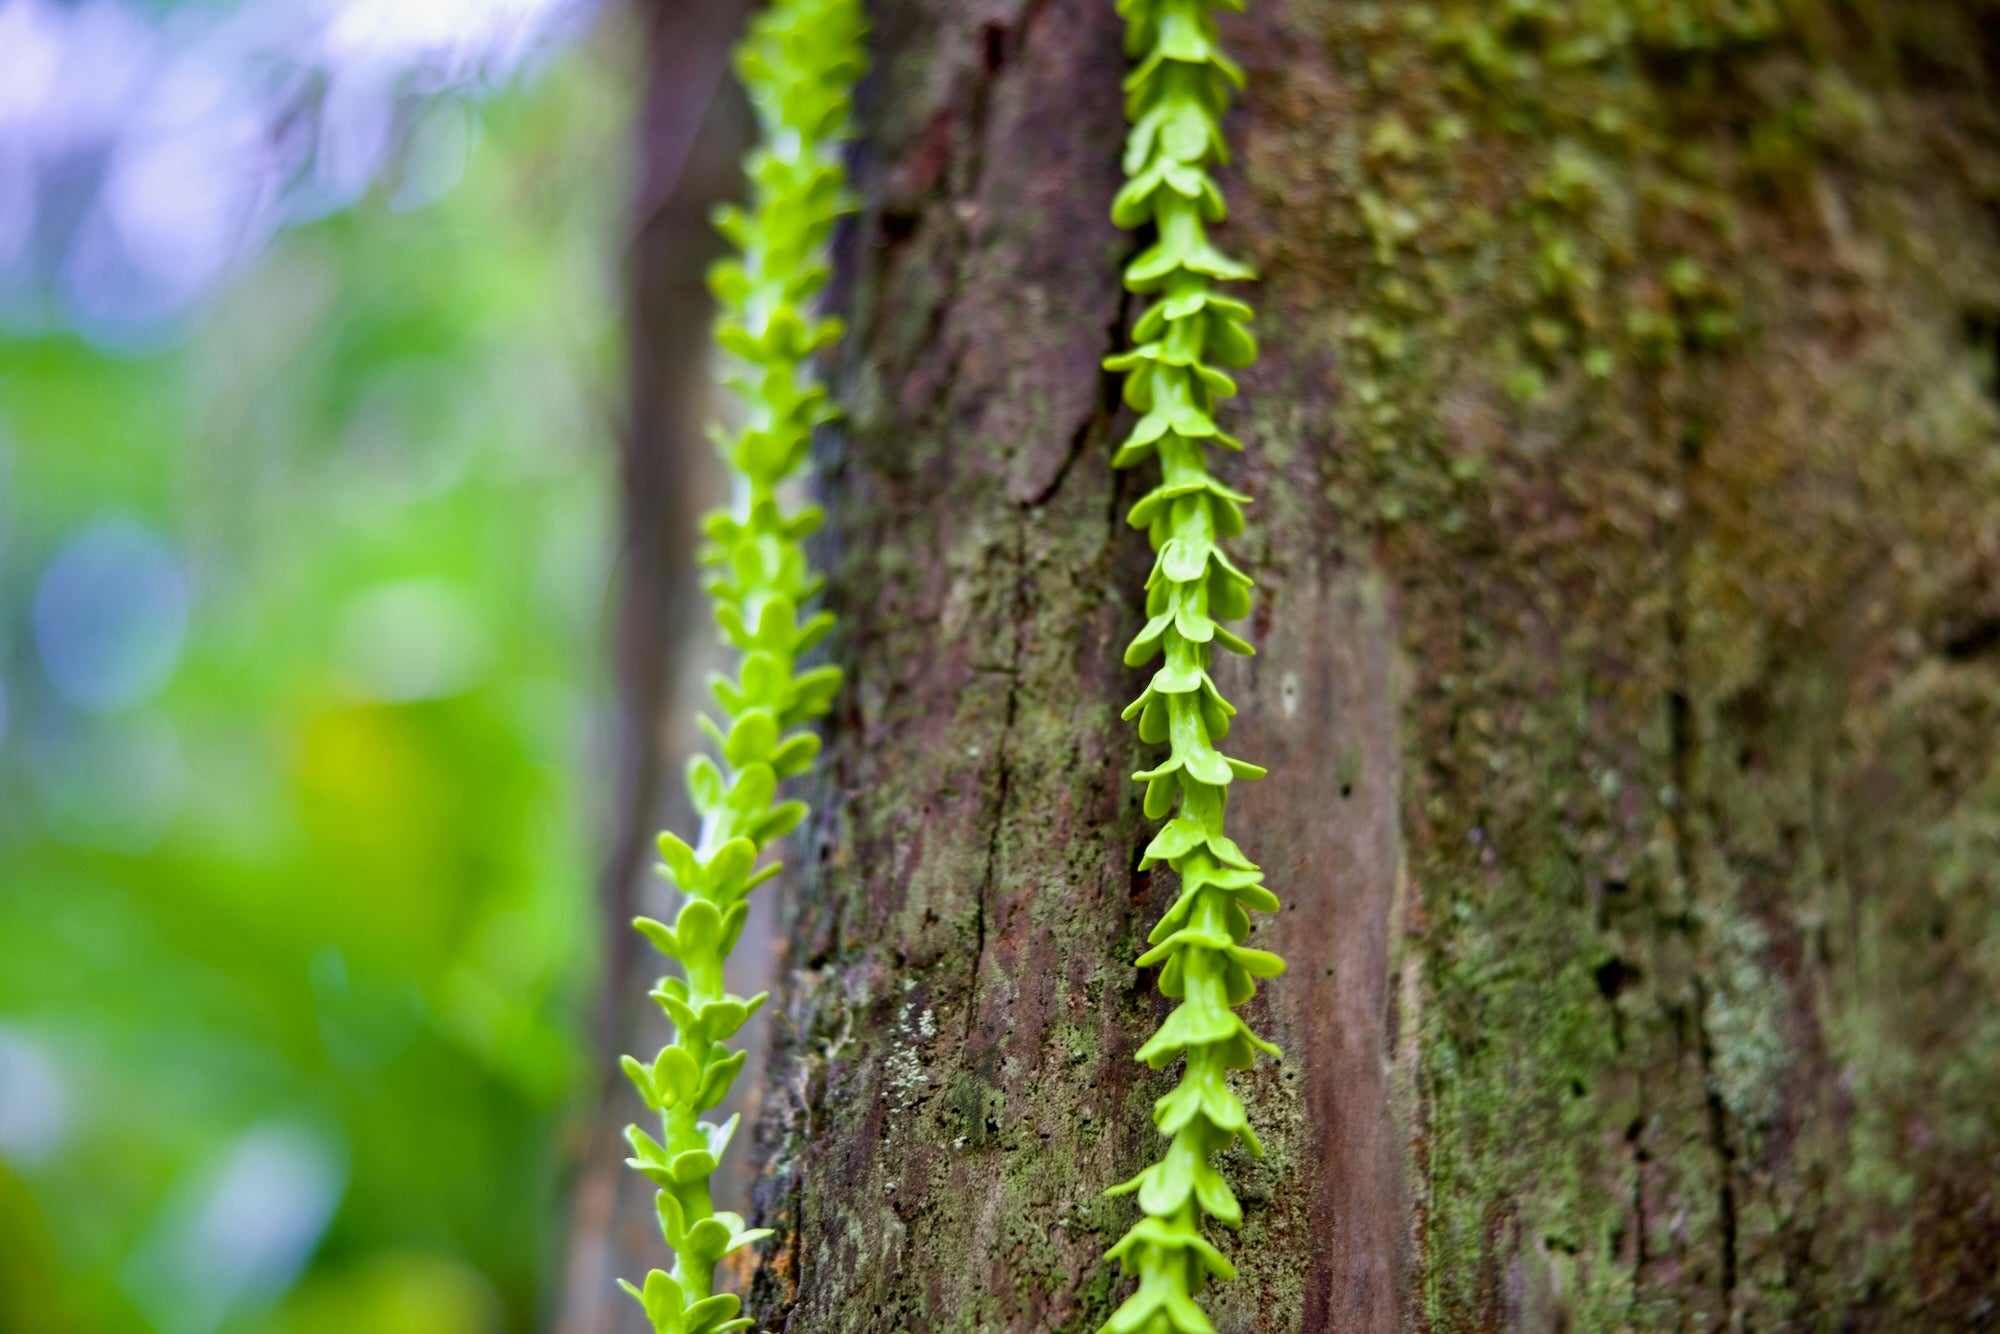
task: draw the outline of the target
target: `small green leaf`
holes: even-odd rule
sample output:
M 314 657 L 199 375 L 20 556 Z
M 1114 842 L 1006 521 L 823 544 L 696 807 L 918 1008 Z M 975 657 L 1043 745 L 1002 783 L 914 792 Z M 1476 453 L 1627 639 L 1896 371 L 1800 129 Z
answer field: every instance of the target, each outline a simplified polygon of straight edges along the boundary
M 731 952 L 740 936 L 747 919 L 749 908 L 747 903 L 739 902 L 730 907 L 722 918 L 719 945 L 719 952 L 725 956 Z
M 682 840 L 670 832 L 664 832 L 659 836 L 658 845 L 666 872 L 677 886 L 689 892 L 696 892 L 707 884 L 692 849 Z
M 713 1172 L 717 1160 L 704 1149 L 693 1149 L 674 1155 L 669 1162 L 669 1172 L 675 1183 L 684 1183 L 708 1176 Z
M 774 770 L 780 778 L 790 777 L 805 771 L 821 749 L 820 737 L 810 732 L 800 732 L 785 739 L 771 754 L 770 761 Z
M 764 1228 L 738 1230 L 733 1236 L 725 1253 L 751 1245 L 775 1234 L 774 1229 Z
M 705 880 L 719 898 L 726 899 L 741 892 L 742 882 L 747 879 L 758 853 L 758 845 L 749 838 L 736 838 L 724 842 L 711 856 L 705 869 Z
M 689 1305 L 682 1316 L 685 1323 L 684 1334 L 720 1334 L 725 1330 L 748 1328 L 754 1325 L 753 1321 L 736 1322 L 732 1319 L 740 1307 L 740 1300 L 736 1295 L 724 1293 L 715 1295 Z
M 648 1067 L 630 1055 L 624 1055 L 620 1057 L 621 1069 L 638 1092 L 642 1100 L 650 1106 L 656 1105 L 658 1100 Z
M 723 1059 L 712 1062 L 704 1073 L 694 1103 L 697 1111 L 704 1111 L 717 1105 L 727 1097 L 731 1083 L 747 1059 L 748 1052 L 738 1051 Z
M 675 958 L 681 957 L 680 941 L 672 929 L 657 920 L 645 917 L 635 917 L 631 924 L 662 953 Z
M 698 1259 L 711 1264 L 725 1252 L 731 1239 L 731 1233 L 727 1225 L 712 1217 L 697 1222 L 688 1229 L 683 1244 L 675 1249 L 681 1249 Z
M 741 715 L 730 730 L 724 748 L 725 757 L 736 767 L 767 760 L 778 741 L 778 726 L 775 716 L 767 709 L 752 709 Z
M 656 1214 L 660 1223 L 663 1239 L 669 1247 L 678 1250 L 682 1245 L 686 1233 L 685 1212 L 677 1195 L 671 1190 L 660 1190 L 655 1193 Z
M 711 902 L 699 899 L 690 899 L 683 906 L 676 922 L 675 933 L 679 938 L 681 953 L 679 957 L 710 957 L 717 954 L 722 935 L 722 912 Z
M 713 760 L 703 755 L 696 755 L 689 759 L 687 780 L 696 809 L 704 813 L 723 805 L 726 788 L 723 776 Z
M 770 843 L 792 831 L 803 819 L 810 809 L 802 801 L 789 801 L 778 805 L 759 817 L 756 823 L 756 836 L 760 843 Z
M 776 774 L 766 763 L 754 763 L 742 769 L 730 785 L 727 794 L 727 806 L 738 812 L 757 812 L 769 806 L 775 794 Z
M 1205 844 L 1207 833 L 1196 821 L 1177 819 L 1168 822 L 1145 849 L 1140 865 L 1142 870 L 1157 862 L 1177 859 L 1193 848 Z
M 663 1105 L 685 1104 L 691 1100 L 700 1084 L 701 1074 L 693 1056 L 680 1046 L 669 1046 L 662 1049 L 656 1058 L 651 1071 L 653 1086 Z

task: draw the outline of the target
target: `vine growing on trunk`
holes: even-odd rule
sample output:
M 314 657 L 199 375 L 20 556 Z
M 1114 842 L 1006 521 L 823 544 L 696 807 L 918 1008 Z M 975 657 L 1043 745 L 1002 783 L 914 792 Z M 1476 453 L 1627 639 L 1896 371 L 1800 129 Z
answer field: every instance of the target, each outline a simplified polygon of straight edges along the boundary
M 1208 447 L 1241 448 L 1215 421 L 1215 402 L 1237 388 L 1220 366 L 1241 367 L 1256 357 L 1248 304 L 1220 293 L 1216 284 L 1253 275 L 1209 243 L 1205 227 L 1225 216 L 1224 200 L 1208 169 L 1227 155 L 1220 119 L 1242 71 L 1220 51 L 1213 10 L 1241 7 L 1240 0 L 1118 0 L 1134 65 L 1125 83 L 1129 132 L 1123 165 L 1128 180 L 1114 201 L 1113 220 L 1124 228 L 1154 227 L 1156 239 L 1124 271 L 1126 287 L 1150 300 L 1134 326 L 1134 346 L 1105 363 L 1124 375 L 1123 397 L 1141 416 L 1112 461 L 1120 469 L 1157 457 L 1161 482 L 1134 505 L 1128 521 L 1145 530 L 1157 555 L 1147 583 L 1147 621 L 1124 655 L 1132 667 L 1163 658 L 1144 691 L 1125 711 L 1145 743 L 1169 746 L 1165 761 L 1139 773 L 1147 818 L 1171 817 L 1145 850 L 1142 868 L 1165 861 L 1180 876 L 1181 894 L 1150 934 L 1140 967 L 1160 965 L 1160 990 L 1180 1003 L 1136 1055 L 1157 1069 L 1184 1058 L 1182 1079 L 1154 1108 L 1154 1122 L 1170 1142 L 1162 1158 L 1112 1193 L 1135 1192 L 1143 1216 L 1109 1252 L 1139 1284 L 1102 1329 L 1110 1334 L 1213 1334 L 1196 1298 L 1208 1277 L 1233 1278 L 1234 1268 L 1204 1234 L 1203 1217 L 1238 1227 L 1242 1209 L 1211 1158 L 1240 1137 L 1253 1154 L 1262 1150 L 1226 1074 L 1278 1049 L 1253 1033 L 1234 1008 L 1254 995 L 1255 980 L 1284 970 L 1277 955 L 1248 947 L 1249 911 L 1279 908 L 1258 869 L 1225 833 L 1225 810 L 1231 781 L 1261 777 L 1263 769 L 1217 751 L 1234 712 L 1208 672 L 1214 646 L 1249 655 L 1251 646 L 1219 623 L 1247 615 L 1252 581 L 1227 557 L 1219 541 L 1242 532 L 1247 496 L 1226 486 L 1207 469 Z
M 751 1327 L 735 1295 L 714 1291 L 714 1270 L 724 1256 L 769 1234 L 712 1205 L 710 1177 L 737 1127 L 738 1115 L 718 1125 L 699 1118 L 724 1100 L 747 1055 L 726 1044 L 766 997 L 738 998 L 724 987 L 724 963 L 744 924 L 749 892 L 779 869 L 759 855 L 807 814 L 804 802 L 776 800 L 778 783 L 805 770 L 819 750 L 818 737 L 802 726 L 827 711 L 842 679 L 836 666 L 799 670 L 799 657 L 829 632 L 832 616 L 801 610 L 821 585 L 800 544 L 823 518 L 817 507 L 789 502 L 781 493 L 806 462 L 812 430 L 834 412 L 808 361 L 841 334 L 839 321 L 812 312 L 827 279 L 827 246 L 836 217 L 850 209 L 841 154 L 850 132 L 851 88 L 864 63 L 861 0 L 776 0 L 756 17 L 736 53 L 736 66 L 756 111 L 761 139 L 746 159 L 751 206 L 721 210 L 717 223 L 738 252 L 714 266 L 709 280 L 720 305 L 716 341 L 737 366 L 726 378 L 745 408 L 742 427 L 712 433 L 735 478 L 733 502 L 707 518 L 703 553 L 717 625 L 739 655 L 737 675 L 710 682 L 723 719 L 699 718 L 720 757 L 693 756 L 687 782 L 702 824 L 693 846 L 669 832 L 659 838 L 664 872 L 685 896 L 673 926 L 641 917 L 633 925 L 682 968 L 651 991 L 673 1024 L 673 1038 L 650 1065 L 624 1056 L 622 1066 L 647 1105 L 661 1115 L 661 1138 L 629 1126 L 630 1165 L 654 1182 L 660 1229 L 676 1260 L 671 1272 L 653 1269 L 641 1286 L 619 1281 L 641 1304 L 657 1334 L 712 1334 Z

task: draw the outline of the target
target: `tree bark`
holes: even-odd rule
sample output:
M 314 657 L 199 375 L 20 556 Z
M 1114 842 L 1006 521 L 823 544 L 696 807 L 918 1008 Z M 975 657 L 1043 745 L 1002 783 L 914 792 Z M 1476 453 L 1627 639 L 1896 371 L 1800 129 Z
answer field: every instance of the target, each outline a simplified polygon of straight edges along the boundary
M 1334 3 L 1256 0 L 1223 26 L 1250 84 L 1231 120 L 1228 247 L 1255 260 L 1262 355 L 1228 417 L 1249 448 L 1231 481 L 1259 497 L 1239 553 L 1259 581 L 1252 660 L 1218 669 L 1241 714 L 1231 750 L 1272 769 L 1232 803 L 1232 827 L 1285 903 L 1252 942 L 1290 960 L 1248 1016 L 1287 1056 L 1239 1078 L 1268 1155 L 1226 1162 L 1248 1218 L 1224 1247 L 1243 1272 L 1208 1301 L 1220 1330 L 1996 1328 L 2000 1255 L 2000 885 L 2000 352 L 2000 10 L 1977 0 Z M 1106 220 L 1119 177 L 1121 26 L 1109 0 L 881 0 L 835 301 L 852 327 L 829 373 L 848 417 L 820 441 L 835 656 L 850 672 L 788 885 L 793 911 L 758 1139 L 760 1222 L 779 1229 L 752 1281 L 750 1309 L 768 1331 L 1092 1331 L 1126 1286 L 1099 1258 L 1134 1212 L 1101 1194 L 1156 1154 L 1148 1108 L 1171 1080 L 1131 1059 L 1165 1009 L 1132 960 L 1173 887 L 1138 870 L 1140 746 L 1116 714 L 1142 683 L 1119 656 L 1140 621 L 1147 546 L 1121 519 L 1140 484 L 1107 468 L 1125 416 L 1099 366 L 1132 318 L 1117 273 L 1136 243 Z

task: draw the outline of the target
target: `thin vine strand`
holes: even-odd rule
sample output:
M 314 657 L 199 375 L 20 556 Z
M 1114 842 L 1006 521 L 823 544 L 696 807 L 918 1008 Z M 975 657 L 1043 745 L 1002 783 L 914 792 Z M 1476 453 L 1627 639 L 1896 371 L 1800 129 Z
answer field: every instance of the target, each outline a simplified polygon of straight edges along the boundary
M 827 711 L 842 679 L 838 667 L 798 668 L 798 659 L 831 629 L 831 614 L 801 611 L 821 586 L 801 543 L 824 517 L 816 506 L 791 504 L 781 493 L 806 463 L 812 429 L 835 414 L 808 363 L 842 333 L 839 322 L 812 310 L 827 281 L 827 246 L 836 217 L 851 210 L 841 155 L 850 131 L 852 87 L 864 64 L 861 0 L 774 0 L 753 21 L 736 52 L 736 66 L 756 111 L 761 139 L 746 159 L 751 207 L 721 209 L 717 224 L 738 251 L 712 268 L 709 282 L 720 304 L 716 341 L 735 366 L 725 379 L 745 408 L 742 428 L 711 432 L 733 475 L 733 503 L 707 517 L 702 561 L 714 574 L 707 586 L 721 635 L 739 654 L 736 677 L 717 675 L 710 683 L 722 719 L 699 717 L 720 758 L 697 754 L 688 765 L 688 787 L 702 823 L 693 846 L 669 832 L 659 837 L 663 871 L 685 896 L 673 926 L 641 917 L 633 925 L 682 968 L 650 993 L 672 1022 L 673 1038 L 650 1065 L 625 1056 L 621 1065 L 647 1105 L 661 1115 L 661 1138 L 629 1126 L 630 1165 L 654 1182 L 659 1223 L 675 1267 L 620 1285 L 640 1302 L 657 1334 L 712 1334 L 750 1328 L 735 1294 L 715 1292 L 714 1273 L 721 1258 L 770 1234 L 713 1205 L 709 1179 L 739 1123 L 737 1114 L 718 1125 L 699 1118 L 724 1101 L 747 1056 L 726 1043 L 766 998 L 729 995 L 723 965 L 748 916 L 748 892 L 780 869 L 759 856 L 807 814 L 805 802 L 776 800 L 778 783 L 808 768 L 821 743 L 804 725 Z
M 1231 781 L 1262 777 L 1263 769 L 1217 751 L 1234 712 L 1209 673 L 1213 646 L 1248 655 L 1252 647 L 1218 622 L 1247 615 L 1251 582 L 1219 544 L 1243 530 L 1245 495 L 1226 486 L 1207 470 L 1207 447 L 1242 448 L 1216 424 L 1214 403 L 1237 389 L 1221 366 L 1242 367 L 1256 358 L 1248 305 L 1217 291 L 1217 282 L 1253 276 L 1209 243 L 1205 226 L 1224 217 L 1224 200 L 1208 169 L 1227 155 L 1220 119 L 1242 71 L 1220 51 L 1213 10 L 1241 7 L 1240 0 L 1118 0 L 1134 65 L 1125 83 L 1129 132 L 1123 166 L 1128 180 L 1112 206 L 1118 226 L 1155 228 L 1156 238 L 1124 271 L 1127 289 L 1150 300 L 1134 327 L 1134 346 L 1105 363 L 1124 376 L 1124 398 L 1142 416 L 1112 460 L 1119 469 L 1157 458 L 1162 481 L 1134 505 L 1128 521 L 1146 531 L 1157 556 L 1147 583 L 1147 621 L 1124 655 L 1132 667 L 1163 658 L 1145 690 L 1125 711 L 1145 743 L 1170 747 L 1164 763 L 1139 773 L 1148 819 L 1170 818 L 1145 850 L 1142 868 L 1164 861 L 1179 875 L 1182 893 L 1151 932 L 1139 967 L 1160 966 L 1159 989 L 1180 1003 L 1136 1055 L 1157 1070 L 1184 1058 L 1182 1080 L 1154 1106 L 1154 1122 L 1169 1144 L 1160 1160 L 1111 1193 L 1135 1192 L 1143 1216 L 1109 1252 L 1139 1283 L 1100 1334 L 1212 1334 L 1213 1326 L 1195 1300 L 1208 1278 L 1233 1278 L 1235 1269 L 1204 1234 L 1204 1218 L 1239 1227 L 1242 1209 L 1211 1158 L 1240 1138 L 1254 1155 L 1262 1150 L 1225 1072 L 1250 1066 L 1258 1050 L 1278 1055 L 1233 1009 L 1254 995 L 1255 979 L 1284 971 L 1278 956 L 1246 946 L 1250 910 L 1275 911 L 1279 905 L 1257 868 L 1225 833 L 1225 809 Z

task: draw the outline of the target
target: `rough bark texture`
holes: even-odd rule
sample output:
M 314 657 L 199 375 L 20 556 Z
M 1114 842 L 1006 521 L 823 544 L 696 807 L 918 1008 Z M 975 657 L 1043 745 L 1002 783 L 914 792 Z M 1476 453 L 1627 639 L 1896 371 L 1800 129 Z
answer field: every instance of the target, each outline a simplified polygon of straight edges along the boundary
M 1225 241 L 1256 261 L 1262 357 L 1231 420 L 1250 445 L 1238 480 L 1260 498 L 1241 554 L 1260 581 L 1253 662 L 1225 664 L 1244 755 L 1273 769 L 1235 799 L 1231 820 L 1287 905 L 1256 937 L 1291 960 L 1250 1017 L 1289 1054 L 1242 1079 L 1269 1156 L 1228 1164 L 1249 1215 L 1212 1308 L 1222 1330 L 1990 1328 L 2000 1324 L 2000 1008 L 2000 385 L 2000 11 L 1974 0 L 1445 0 L 1429 5 L 1258 0 L 1224 26 L 1248 73 Z M 1169 1080 L 1130 1059 L 1163 1010 L 1130 961 L 1172 887 L 1138 871 L 1137 746 L 1116 712 L 1141 684 L 1119 653 L 1139 621 L 1146 543 L 1121 520 L 1137 490 L 1106 467 L 1120 415 L 1096 364 L 1124 335 L 1117 267 L 1134 243 L 1106 221 L 1121 137 L 1119 24 L 1109 0 L 881 0 L 838 300 L 853 330 L 831 372 L 849 419 L 822 441 L 837 657 L 851 673 L 791 885 L 795 909 L 759 1140 L 761 1221 L 781 1230 L 751 1282 L 751 1309 L 769 1331 L 1093 1330 L 1122 1284 L 1097 1258 L 1131 1213 L 1100 1194 L 1156 1152 L 1147 1108 Z

